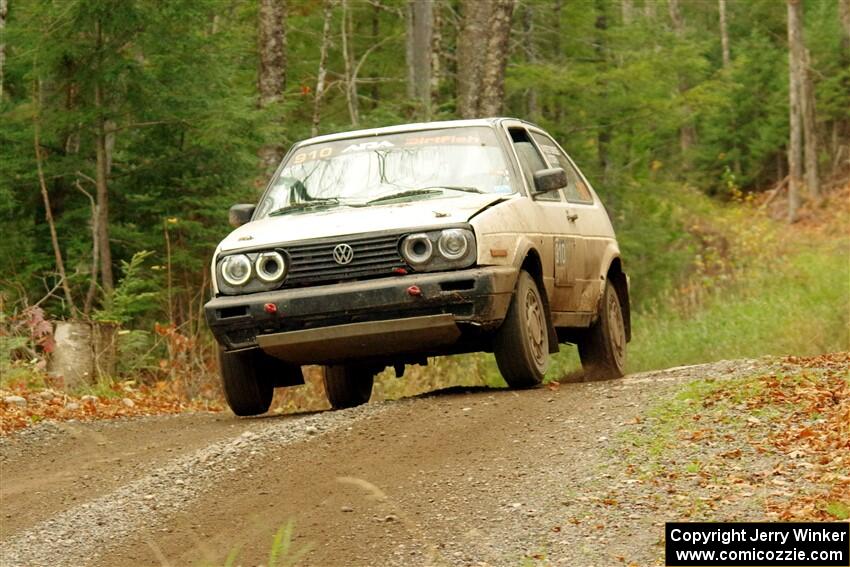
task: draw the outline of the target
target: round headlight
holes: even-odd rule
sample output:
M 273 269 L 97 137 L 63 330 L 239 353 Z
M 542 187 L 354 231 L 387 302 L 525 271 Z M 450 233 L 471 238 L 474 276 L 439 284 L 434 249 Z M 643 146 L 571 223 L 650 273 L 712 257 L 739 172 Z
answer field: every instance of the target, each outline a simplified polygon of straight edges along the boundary
M 236 286 L 244 285 L 251 278 L 251 263 L 248 257 L 241 254 L 228 256 L 222 261 L 221 272 L 224 279 L 229 285 Z
M 285 260 L 281 254 L 275 251 L 265 252 L 259 254 L 255 262 L 255 268 L 258 278 L 265 283 L 272 283 L 281 280 L 285 274 L 286 268 Z
M 446 259 L 453 260 L 459 259 L 467 253 L 469 245 L 465 231 L 458 229 L 449 229 L 443 231 L 439 239 L 438 244 L 439 251 Z
M 402 244 L 402 254 L 407 261 L 412 264 L 423 264 L 429 261 L 433 254 L 433 244 L 426 234 L 414 234 L 406 237 Z

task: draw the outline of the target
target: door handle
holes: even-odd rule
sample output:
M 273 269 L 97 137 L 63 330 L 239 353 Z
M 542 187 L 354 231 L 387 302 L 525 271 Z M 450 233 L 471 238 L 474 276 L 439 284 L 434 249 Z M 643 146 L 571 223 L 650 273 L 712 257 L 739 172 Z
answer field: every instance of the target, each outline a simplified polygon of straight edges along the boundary
M 573 222 L 574 222 L 578 219 L 578 215 L 576 214 L 567 212 L 567 217 L 568 221 Z

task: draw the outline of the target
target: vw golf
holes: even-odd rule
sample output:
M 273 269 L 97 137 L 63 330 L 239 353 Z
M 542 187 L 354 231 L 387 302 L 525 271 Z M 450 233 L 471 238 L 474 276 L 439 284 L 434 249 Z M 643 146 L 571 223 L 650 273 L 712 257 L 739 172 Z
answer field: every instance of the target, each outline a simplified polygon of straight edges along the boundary
M 609 216 L 591 185 L 558 143 L 538 126 L 516 119 L 497 118 L 413 124 L 320 136 L 297 143 L 287 153 L 258 203 L 233 205 L 229 221 L 237 228 L 217 246 L 212 262 L 213 297 L 205 306 L 206 319 L 220 346 L 221 375 L 227 402 L 236 415 L 255 415 L 268 411 L 275 388 L 303 383 L 302 365 L 322 365 L 327 398 L 335 409 L 368 402 L 375 374 L 392 365 L 401 376 L 405 364 L 426 364 L 428 357 L 480 351 L 493 352 L 504 380 L 514 389 L 539 385 L 560 342 L 576 343 L 586 373 L 603 378 L 623 376 L 630 325 L 629 285 Z

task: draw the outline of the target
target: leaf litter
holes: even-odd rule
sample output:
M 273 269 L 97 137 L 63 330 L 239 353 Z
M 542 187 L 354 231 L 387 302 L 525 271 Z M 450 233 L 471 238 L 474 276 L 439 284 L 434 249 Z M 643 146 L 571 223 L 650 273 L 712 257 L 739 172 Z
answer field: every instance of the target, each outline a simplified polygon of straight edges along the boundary
M 31 389 L 21 386 L 12 390 L 0 390 L 0 435 L 5 436 L 17 431 L 43 422 L 76 420 L 82 421 L 171 414 L 196 411 L 221 411 L 224 407 L 218 402 L 200 399 L 189 399 L 180 393 L 168 381 L 160 381 L 150 385 L 135 385 L 131 382 L 113 383 L 102 389 L 101 395 L 86 394 L 72 395 L 50 389 Z

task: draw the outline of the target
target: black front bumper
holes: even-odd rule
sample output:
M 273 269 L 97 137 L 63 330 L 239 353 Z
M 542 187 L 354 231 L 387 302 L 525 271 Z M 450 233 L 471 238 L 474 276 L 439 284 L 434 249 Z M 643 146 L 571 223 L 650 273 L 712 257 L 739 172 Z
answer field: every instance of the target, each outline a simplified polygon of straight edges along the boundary
M 218 296 L 205 305 L 206 319 L 218 342 L 228 350 L 257 347 L 259 336 L 370 322 L 439 315 L 451 315 L 456 323 L 472 325 L 486 330 L 496 328 L 504 318 L 511 299 L 518 271 L 510 267 L 488 267 L 426 274 L 414 274 L 338 284 L 279 290 L 238 296 Z M 411 286 L 418 287 L 422 295 L 411 294 Z M 275 305 L 275 311 L 269 314 L 268 304 Z

